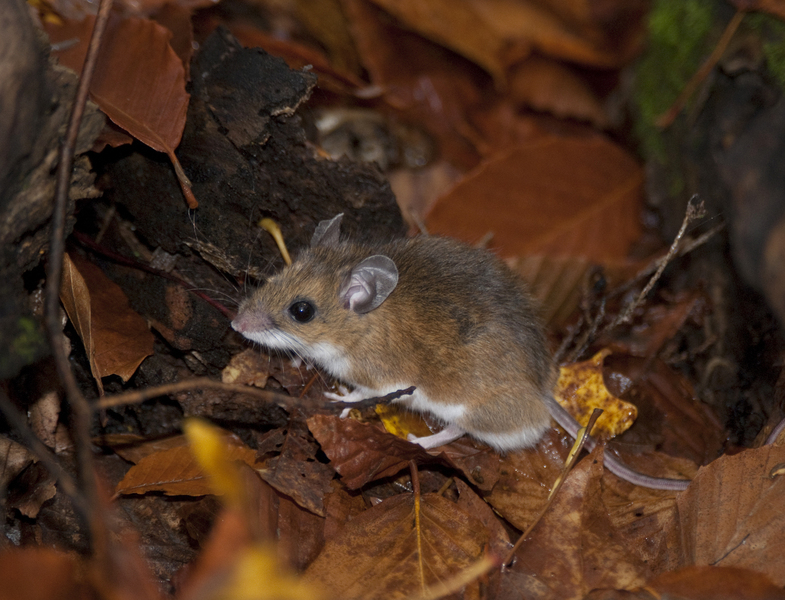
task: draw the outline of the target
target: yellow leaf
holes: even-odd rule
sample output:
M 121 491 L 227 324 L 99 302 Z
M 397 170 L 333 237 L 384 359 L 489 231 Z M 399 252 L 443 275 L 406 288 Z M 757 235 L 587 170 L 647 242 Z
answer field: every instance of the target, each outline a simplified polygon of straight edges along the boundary
M 433 433 L 419 414 L 406 410 L 401 407 L 392 404 L 380 405 L 376 406 L 375 411 L 380 418 L 387 432 L 406 440 L 409 433 L 419 437 L 430 435 Z
M 224 496 L 227 506 L 239 507 L 243 505 L 244 493 L 240 474 L 234 463 L 229 460 L 226 443 L 223 438 L 222 430 L 206 421 L 198 418 L 189 418 L 184 421 L 183 429 L 189 441 L 193 453 L 201 467 L 208 475 L 212 487 L 216 495 Z
M 277 559 L 275 550 L 268 546 L 257 545 L 247 548 L 238 558 L 231 581 L 217 597 L 232 600 L 315 600 L 321 597 L 313 586 L 298 578 L 293 574 L 285 571 L 280 565 Z
M 605 357 L 612 352 L 605 348 L 589 360 L 562 367 L 555 391 L 555 397 L 575 418 L 582 426 L 586 425 L 594 408 L 601 408 L 604 412 L 597 421 L 592 434 L 599 438 L 608 439 L 623 433 L 631 426 L 637 416 L 637 408 L 633 405 L 613 396 L 605 386 L 602 373 L 602 365 Z

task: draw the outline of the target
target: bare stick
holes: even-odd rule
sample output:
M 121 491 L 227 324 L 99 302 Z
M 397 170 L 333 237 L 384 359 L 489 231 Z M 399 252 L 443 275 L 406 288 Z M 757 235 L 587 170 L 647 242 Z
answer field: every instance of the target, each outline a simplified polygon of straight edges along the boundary
M 415 388 L 411 387 L 388 394 L 382 397 L 365 399 L 358 402 L 345 402 L 320 399 L 316 401 L 289 396 L 240 384 L 231 384 L 206 378 L 194 378 L 182 381 L 140 390 L 136 390 L 102 398 L 94 406 L 95 410 L 111 408 L 124 405 L 141 403 L 146 400 L 166 395 L 197 389 L 212 389 L 252 396 L 266 402 L 273 403 L 286 407 L 295 407 L 312 406 L 333 408 L 337 411 L 348 407 L 361 408 L 371 405 L 387 403 L 414 392 Z
M 92 421 L 92 412 L 74 377 L 61 339 L 62 331 L 60 322 L 59 295 L 62 278 L 65 236 L 66 209 L 77 138 L 102 37 L 105 30 L 113 0 L 101 0 L 90 44 L 74 102 L 64 142 L 61 148 L 57 173 L 48 262 L 45 301 L 45 319 L 49 339 L 59 377 L 65 389 L 67 399 L 73 413 L 73 437 L 76 444 L 80 481 L 86 500 L 86 507 L 78 507 L 87 513 L 81 515 L 90 526 L 94 522 L 92 509 L 97 506 L 97 492 L 94 477 L 90 438 L 90 429 Z
M 698 202 L 698 197 L 696 193 L 689 201 L 683 222 L 679 231 L 674 239 L 666 256 L 659 261 L 659 267 L 636 299 L 624 308 L 625 309 L 611 324 L 607 329 L 611 329 L 621 324 L 630 322 L 634 311 L 645 298 L 659 279 L 667 266 L 677 253 L 680 242 L 689 224 L 694 221 L 705 216 L 706 212 L 703 201 Z

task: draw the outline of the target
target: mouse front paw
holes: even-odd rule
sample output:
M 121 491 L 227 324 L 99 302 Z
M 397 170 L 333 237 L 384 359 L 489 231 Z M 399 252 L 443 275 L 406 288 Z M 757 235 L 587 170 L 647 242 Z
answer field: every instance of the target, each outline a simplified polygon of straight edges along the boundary
M 339 389 L 344 395 L 325 391 L 324 396 L 329 399 L 334 401 L 349 402 L 358 402 L 368 397 L 363 392 L 356 390 L 349 393 L 342 385 Z

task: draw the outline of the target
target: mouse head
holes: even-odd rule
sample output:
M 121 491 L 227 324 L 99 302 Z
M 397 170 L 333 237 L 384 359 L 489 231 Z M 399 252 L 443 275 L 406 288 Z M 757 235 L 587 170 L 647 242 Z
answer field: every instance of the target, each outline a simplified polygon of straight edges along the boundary
M 382 305 L 398 284 L 398 271 L 394 262 L 387 256 L 380 254 L 369 255 L 368 249 L 360 246 L 339 243 L 341 214 L 328 221 L 319 222 L 311 241 L 311 247 L 291 265 L 272 278 L 241 304 L 238 314 L 231 326 L 246 337 L 267 347 L 292 351 L 319 361 L 320 347 L 332 346 L 340 338 L 344 344 L 350 344 L 351 336 L 362 329 L 362 320 Z

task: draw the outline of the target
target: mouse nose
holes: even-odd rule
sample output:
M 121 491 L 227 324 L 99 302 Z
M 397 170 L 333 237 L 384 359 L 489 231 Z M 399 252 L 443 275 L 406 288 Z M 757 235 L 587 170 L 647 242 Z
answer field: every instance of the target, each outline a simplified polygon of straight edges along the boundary
M 264 331 L 270 329 L 272 322 L 268 315 L 253 314 L 252 312 L 246 311 L 237 315 L 231 323 L 232 328 L 236 331 L 242 334 Z

